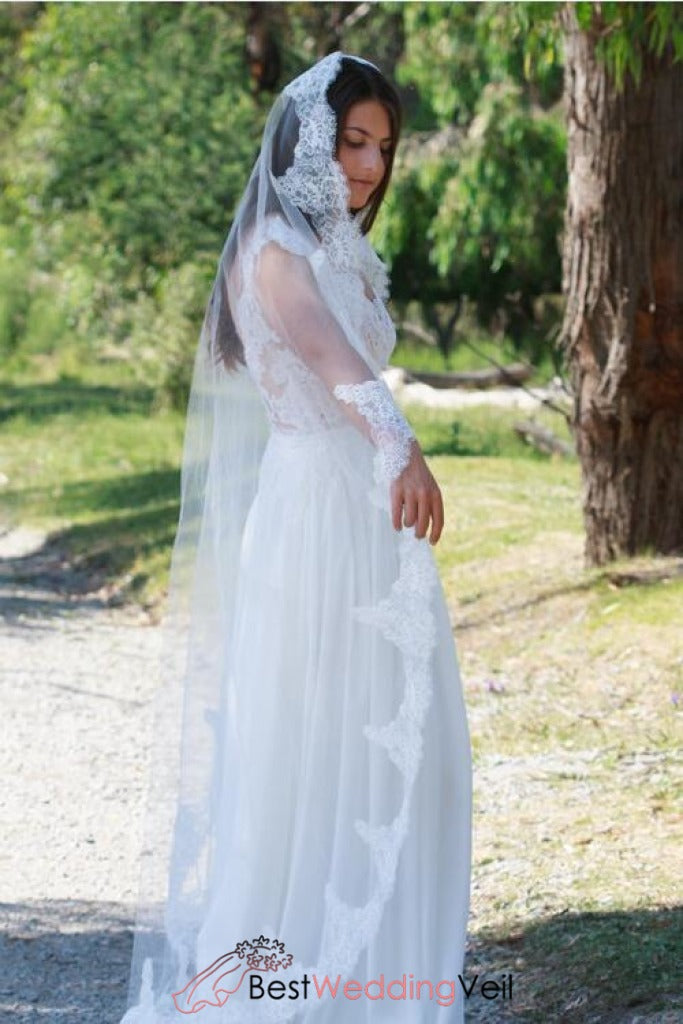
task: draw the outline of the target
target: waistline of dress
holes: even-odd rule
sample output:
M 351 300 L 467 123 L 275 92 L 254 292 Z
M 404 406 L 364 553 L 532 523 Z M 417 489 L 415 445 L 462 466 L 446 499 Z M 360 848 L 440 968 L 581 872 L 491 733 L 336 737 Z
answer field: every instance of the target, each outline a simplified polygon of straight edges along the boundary
M 327 447 L 336 440 L 340 440 L 345 437 L 356 438 L 361 442 L 365 440 L 356 426 L 355 427 L 351 422 L 326 426 L 316 430 L 308 431 L 285 431 L 275 428 L 271 428 L 267 441 L 267 447 L 290 448 L 294 449 L 310 447 Z

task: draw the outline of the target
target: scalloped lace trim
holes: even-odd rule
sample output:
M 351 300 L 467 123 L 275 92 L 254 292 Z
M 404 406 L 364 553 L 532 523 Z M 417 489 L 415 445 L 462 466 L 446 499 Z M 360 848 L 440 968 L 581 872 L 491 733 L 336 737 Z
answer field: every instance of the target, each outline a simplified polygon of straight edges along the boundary
M 337 384 L 333 390 L 336 397 L 348 403 L 353 402 L 370 425 L 372 437 L 379 456 L 375 461 L 375 480 L 377 484 L 388 483 L 397 478 L 410 460 L 411 443 L 415 436 L 409 424 L 397 407 L 385 382 L 379 378 L 352 384 Z

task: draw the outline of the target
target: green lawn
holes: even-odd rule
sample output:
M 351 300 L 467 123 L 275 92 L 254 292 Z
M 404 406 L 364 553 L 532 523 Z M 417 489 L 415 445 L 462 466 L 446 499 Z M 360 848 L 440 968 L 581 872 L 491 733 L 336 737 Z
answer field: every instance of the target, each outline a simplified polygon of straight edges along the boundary
M 125 581 L 126 592 L 147 603 L 157 601 L 162 593 L 178 516 L 179 466 L 184 417 L 176 412 L 155 409 L 154 393 L 128 379 L 121 367 L 108 367 L 95 378 L 94 369 L 84 370 L 81 377 L 63 377 L 38 383 L 20 378 L 4 384 L 0 398 L 0 470 L 8 479 L 2 491 L 2 521 L 12 524 L 32 524 L 51 531 L 80 567 L 91 570 L 110 583 Z
M 145 604 L 157 604 L 163 595 L 167 565 L 178 516 L 179 470 L 185 414 L 161 407 L 153 390 L 138 383 L 127 364 L 80 365 L 62 356 L 57 365 L 25 363 L 4 381 L 0 395 L 0 471 L 8 479 L 1 491 L 0 519 L 6 523 L 30 523 L 51 531 L 82 568 L 95 570 L 101 579 Z M 492 415 L 482 408 L 453 413 L 414 407 L 407 411 L 428 458 L 444 455 L 460 460 L 470 456 L 520 458 L 529 469 L 546 466 L 547 458 L 527 448 L 512 432 L 512 424 L 520 415 L 503 409 Z M 537 417 L 563 437 L 569 437 L 564 421 L 549 410 Z M 493 543 L 507 543 L 504 536 Z

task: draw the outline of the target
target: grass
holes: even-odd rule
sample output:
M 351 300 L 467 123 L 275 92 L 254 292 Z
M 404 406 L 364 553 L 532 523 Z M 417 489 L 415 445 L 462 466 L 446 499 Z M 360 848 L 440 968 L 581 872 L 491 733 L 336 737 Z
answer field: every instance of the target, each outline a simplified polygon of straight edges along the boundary
M 506 456 L 545 465 L 547 456 L 523 443 L 513 431 L 513 423 L 530 418 L 528 413 L 513 409 L 476 406 L 465 409 L 452 410 L 434 409 L 416 405 L 405 405 L 405 411 L 419 437 L 422 448 L 427 456 L 447 455 L 456 456 L 500 457 Z M 566 420 L 559 414 L 548 408 L 543 408 L 534 413 L 534 419 L 539 425 L 551 428 L 559 439 L 571 440 Z
M 392 363 L 409 369 L 434 372 L 490 369 L 494 364 L 505 365 L 511 363 L 528 362 L 524 355 L 517 351 L 508 338 L 494 339 L 482 333 L 471 321 L 465 320 L 458 333 L 459 340 L 445 360 L 437 346 L 429 346 L 419 342 L 399 331 L 398 341 L 392 356 Z M 534 387 L 549 380 L 557 373 L 552 358 L 552 350 L 550 344 L 537 342 L 533 345 L 524 347 L 540 350 L 540 357 L 534 364 L 535 368 L 531 380 Z
M 179 466 L 184 418 L 177 412 L 155 409 L 155 394 L 125 377 L 125 369 L 108 367 L 103 380 L 95 381 L 96 369 L 84 369 L 81 379 L 71 376 L 36 382 L 20 377 L 3 386 L 0 402 L 0 469 L 8 481 L 2 491 L 2 520 L 6 523 L 29 523 L 46 530 L 74 564 L 97 575 L 104 586 L 121 587 L 142 602 L 153 606 L 163 594 L 169 554 L 178 519 Z
M 679 866 L 674 861 L 681 824 L 683 664 L 680 612 L 683 603 L 682 559 L 642 556 L 597 570 L 584 567 L 579 468 L 576 461 L 543 456 L 527 448 L 510 429 L 519 414 L 505 410 L 430 411 L 414 407 L 406 409 L 443 491 L 448 523 L 435 552 L 453 621 L 472 738 L 475 788 L 474 853 L 468 975 L 514 973 L 514 998 L 509 1004 L 470 1005 L 468 1019 L 533 1023 L 683 1021 L 680 951 L 683 945 Z M 3 518 L 54 530 L 62 546 L 114 589 L 151 606 L 161 597 L 176 523 L 183 415 L 155 408 L 155 396 L 128 378 L 123 367 L 84 368 L 67 376 L 16 374 L 5 385 L 0 402 L 0 469 L 5 475 Z M 561 417 L 546 411 L 541 417 L 561 436 L 569 436 Z
M 515 1004 L 507 1008 L 508 1019 L 531 1022 L 572 1021 L 683 1020 L 680 949 L 683 945 L 679 871 L 674 863 L 681 822 L 683 770 L 681 713 L 677 695 L 683 694 L 683 644 L 679 614 L 683 603 L 683 560 L 642 556 L 601 569 L 584 568 L 578 465 L 561 460 L 468 456 L 432 458 L 432 469 L 443 484 L 448 526 L 435 552 L 451 609 L 467 703 L 474 755 L 475 811 L 471 973 L 479 969 L 495 978 L 509 970 L 516 977 Z M 656 566 L 670 577 L 648 583 L 648 573 Z

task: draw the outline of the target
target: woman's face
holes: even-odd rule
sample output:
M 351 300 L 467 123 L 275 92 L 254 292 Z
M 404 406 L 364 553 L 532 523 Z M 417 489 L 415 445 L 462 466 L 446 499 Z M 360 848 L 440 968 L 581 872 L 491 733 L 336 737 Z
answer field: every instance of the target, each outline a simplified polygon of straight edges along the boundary
M 343 169 L 350 188 L 349 208 L 355 210 L 364 207 L 383 179 L 391 151 L 392 141 L 389 114 L 378 100 L 370 99 L 357 102 L 347 109 L 340 135 L 337 158 Z

